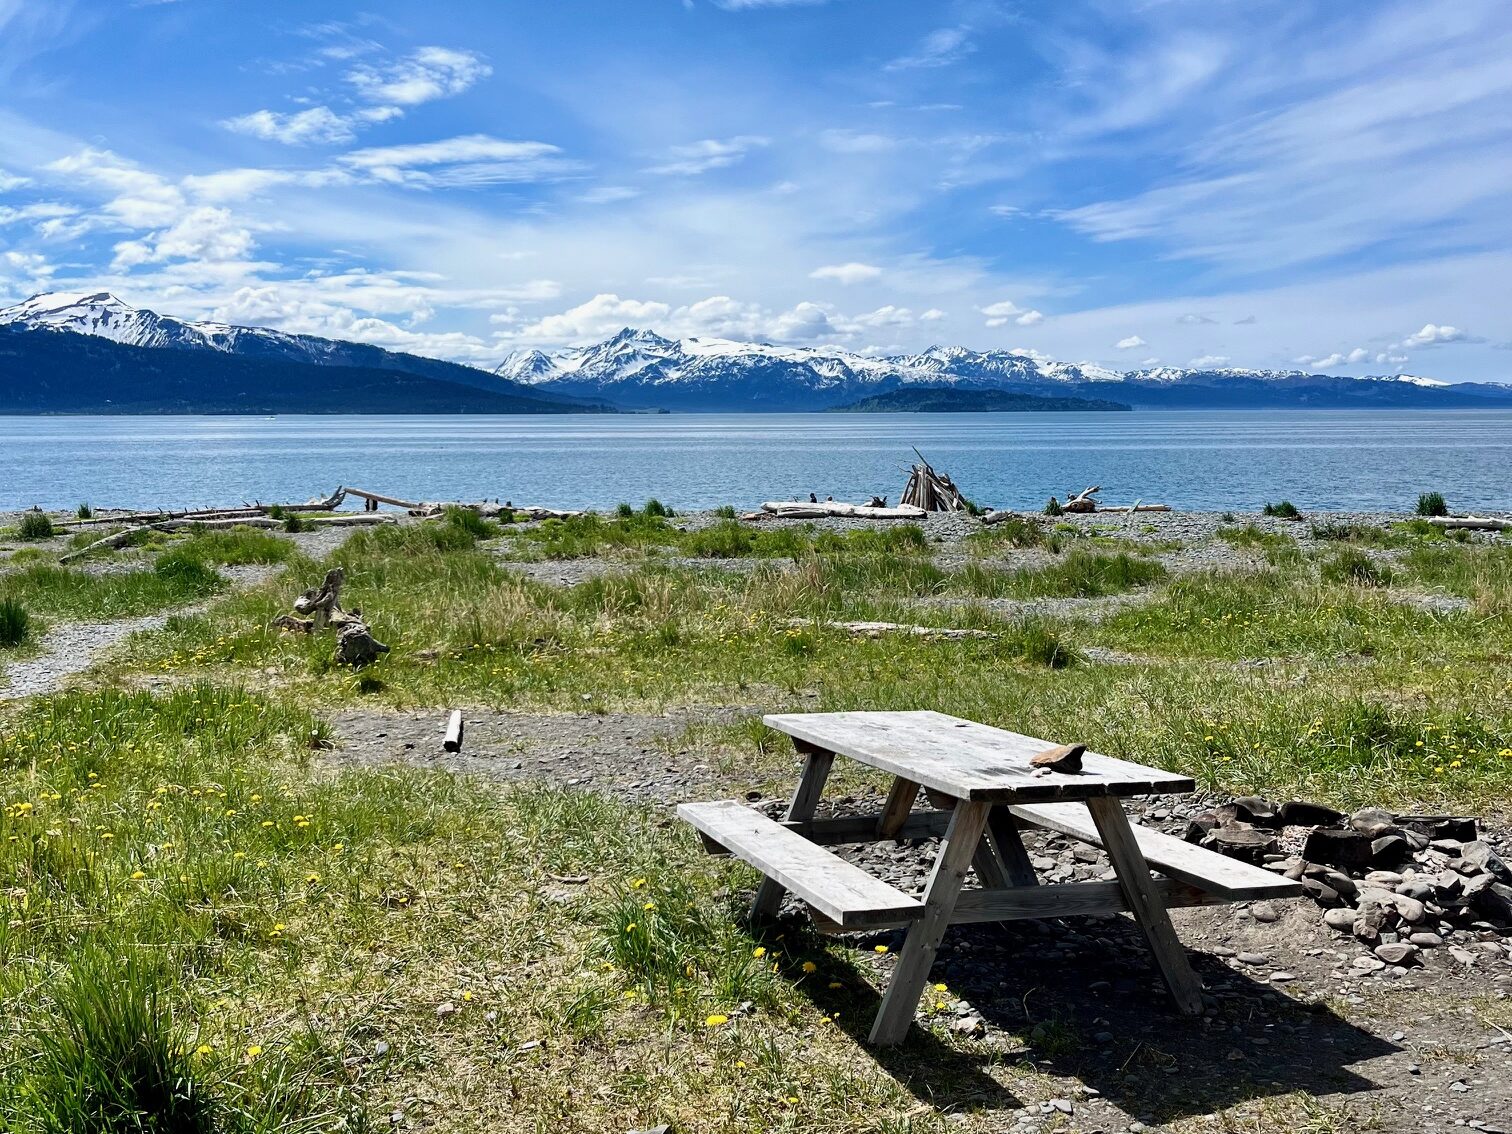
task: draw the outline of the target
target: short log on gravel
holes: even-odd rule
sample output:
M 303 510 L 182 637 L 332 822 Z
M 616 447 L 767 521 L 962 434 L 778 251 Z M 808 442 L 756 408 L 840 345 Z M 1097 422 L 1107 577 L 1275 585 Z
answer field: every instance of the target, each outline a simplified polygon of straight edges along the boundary
M 1430 517 L 1427 522 L 1436 527 L 1447 529 L 1479 530 L 1503 532 L 1512 530 L 1512 521 L 1494 518 L 1469 516 L 1462 517 Z
M 889 634 L 899 634 L 946 639 L 991 639 L 997 636 L 988 631 L 976 629 L 931 627 L 880 621 L 814 621 L 802 619 L 789 619 L 786 625 L 796 628 L 815 626 L 823 629 L 840 631 L 859 637 L 877 638 Z
M 922 508 L 905 504 L 891 507 L 879 507 L 829 501 L 817 503 L 794 501 L 769 501 L 762 504 L 763 511 L 779 518 L 798 518 L 805 519 L 835 517 L 920 520 L 927 518 L 927 512 Z

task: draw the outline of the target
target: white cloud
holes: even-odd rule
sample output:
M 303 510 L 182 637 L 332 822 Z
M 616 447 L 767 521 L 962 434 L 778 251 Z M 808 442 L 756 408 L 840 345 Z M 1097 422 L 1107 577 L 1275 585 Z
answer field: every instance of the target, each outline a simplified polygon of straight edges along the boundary
M 199 206 L 191 209 L 171 226 L 140 240 L 123 241 L 115 245 L 112 270 L 124 270 L 140 264 L 160 262 L 171 259 L 216 262 L 244 260 L 255 246 L 251 232 L 235 220 L 229 210 L 210 206 Z
M 1148 345 L 1145 339 L 1137 335 L 1131 335 L 1119 340 L 1115 345 L 1116 349 L 1123 350 L 1134 349 Z
M 1372 352 L 1362 347 L 1356 347 L 1346 352 L 1337 351 L 1325 356 L 1303 356 L 1297 359 L 1298 363 L 1317 370 L 1324 370 L 1347 365 L 1357 365 L 1370 359 Z
M 776 7 L 815 6 L 828 2 L 828 0 L 714 0 L 715 6 L 726 10 L 737 11 Z
M 819 137 L 821 144 L 832 152 L 851 155 L 884 153 L 895 149 L 899 143 L 896 139 L 886 135 L 839 129 L 829 129 L 822 132 Z
M 255 137 L 288 145 L 339 144 L 351 141 L 357 134 L 350 118 L 338 114 L 323 105 L 288 114 L 265 109 L 222 121 L 221 125 L 227 129 Z
M 523 336 L 542 340 L 567 342 L 597 339 L 614 333 L 626 326 L 644 326 L 665 320 L 672 310 L 669 304 L 625 299 L 614 294 L 602 293 L 561 313 L 546 316 L 525 329 Z
M 1417 332 L 1404 338 L 1400 343 L 1395 345 L 1393 349 L 1406 349 L 1423 347 L 1464 340 L 1468 336 L 1462 329 L 1451 326 L 1427 323 Z
M 0 192 L 6 192 L 29 185 L 29 179 L 9 173 L 6 169 L 0 168 Z
M 969 30 L 964 27 L 946 27 L 928 34 L 913 53 L 895 59 L 886 64 L 886 70 L 898 70 L 943 67 L 952 64 L 976 49 L 969 37 Z
M 751 150 L 770 145 L 770 138 L 753 135 L 741 135 L 727 139 L 705 139 L 694 143 L 670 147 L 669 154 L 673 160 L 650 168 L 648 172 L 671 175 L 695 176 L 713 169 L 729 167 L 742 161 Z
M 632 199 L 640 196 L 640 190 L 624 186 L 600 186 L 588 190 L 580 194 L 575 199 L 582 203 L 599 205 L 615 203 Z
M 921 321 L 932 322 L 942 320 L 948 317 L 946 312 L 937 308 L 930 308 L 922 313 L 919 317 Z
M 383 105 L 413 106 L 437 99 L 461 94 L 474 84 L 492 73 L 492 69 L 479 54 L 470 51 L 431 46 L 418 49 L 405 58 L 382 65 L 364 65 L 351 69 L 346 77 L 368 101 Z
M 1010 321 L 1020 326 L 1033 326 L 1042 322 L 1045 316 L 1037 310 L 1021 308 L 1011 301 L 1004 300 L 978 309 L 983 315 L 987 316 L 986 326 L 993 328 L 1007 325 Z
M 847 322 L 859 328 L 873 329 L 888 326 L 907 326 L 915 322 L 915 317 L 909 308 L 895 305 L 887 305 L 870 312 L 855 316 Z
M 878 279 L 882 274 L 882 270 L 875 266 L 857 262 L 849 262 L 841 264 L 822 266 L 809 273 L 809 278 L 817 280 L 832 280 L 847 285 Z
M 1178 317 L 1177 322 L 1186 325 L 1207 325 L 1216 324 L 1217 320 L 1206 315 L 1198 313 L 1184 313 Z
M 547 180 L 567 175 L 579 166 L 558 157 L 561 148 L 544 142 L 500 140 L 487 135 L 475 134 L 430 142 L 358 149 L 338 157 L 340 164 L 380 181 L 425 187 L 476 187 L 490 184 Z
M 603 292 L 575 306 L 500 335 L 510 340 L 548 344 L 593 342 L 613 334 L 627 326 L 649 329 L 673 337 L 711 337 L 786 342 L 806 342 L 854 335 L 872 327 L 892 325 L 910 317 L 908 312 L 886 307 L 854 319 L 842 319 L 820 304 L 802 301 L 784 310 L 775 310 L 720 294 L 677 307 L 661 301 L 644 301 Z M 516 321 L 508 317 L 496 321 L 508 325 Z
M 1228 356 L 1210 355 L 1203 355 L 1189 360 L 1189 366 L 1199 369 L 1222 366 L 1230 361 Z

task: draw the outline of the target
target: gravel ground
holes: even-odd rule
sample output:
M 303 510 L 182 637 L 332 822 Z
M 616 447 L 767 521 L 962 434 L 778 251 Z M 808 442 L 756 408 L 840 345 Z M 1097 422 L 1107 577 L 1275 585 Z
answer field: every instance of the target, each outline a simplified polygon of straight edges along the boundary
M 1512 945 L 1490 933 L 1459 937 L 1467 962 L 1442 949 L 1426 949 L 1421 967 L 1361 970 L 1365 947 L 1326 928 L 1310 899 L 1177 910 L 1172 915 L 1206 987 L 1206 1015 L 1197 1022 L 1175 1015 L 1141 936 L 1127 919 L 1070 919 L 952 930 L 941 947 L 932 979 L 947 985 L 934 1009 L 989 1050 L 1027 1037 L 1035 1048 L 1033 1067 L 1052 1079 L 1054 1094 L 1036 1103 L 1046 1080 L 1026 1081 L 1017 1100 L 979 1072 L 980 1058 L 940 1047 L 940 1079 L 972 1083 L 954 1100 L 921 1081 L 921 1095 L 936 1106 L 1002 1107 L 1001 1131 L 1127 1131 L 1214 1111 L 1244 1100 L 1304 1092 L 1331 1106 L 1346 1106 L 1354 1124 L 1317 1129 L 1371 1129 L 1400 1134 L 1473 1127 L 1494 1134 L 1512 1115 L 1512 1036 L 1486 1023 L 1472 1005 L 1512 997 Z M 684 744 L 686 724 L 737 721 L 758 711 L 747 705 L 695 713 L 546 715 L 468 711 L 463 754 L 440 751 L 446 713 L 342 713 L 335 718 L 338 763 L 375 764 L 395 761 L 509 781 L 543 782 L 599 791 L 636 803 L 665 807 L 692 798 L 741 797 L 776 815 L 786 801 L 766 798 L 738 763 L 711 758 Z M 1025 839 L 1035 867 L 1047 883 L 1108 878 L 1109 865 L 1099 851 L 1059 836 L 1030 834 Z M 907 892 L 923 889 L 936 841 L 847 847 L 847 857 Z M 874 986 L 884 984 L 902 938 L 891 930 L 851 938 Z M 1210 801 L 1192 797 L 1159 797 L 1131 805 L 1149 824 L 1175 830 Z M 833 814 L 876 810 L 881 796 L 847 796 L 828 805 Z M 868 1018 L 844 1022 L 862 1040 Z M 1507 831 L 1487 834 L 1506 849 Z
M 160 628 L 172 615 L 198 613 L 212 600 L 141 617 L 108 621 L 75 621 L 54 623 L 44 636 L 39 655 L 8 663 L 0 671 L 0 701 L 53 691 L 62 687 L 68 677 L 85 671 L 106 651 L 137 631 Z M 251 587 L 275 575 L 282 568 L 255 564 L 219 568 L 220 573 L 230 581 L 234 589 Z

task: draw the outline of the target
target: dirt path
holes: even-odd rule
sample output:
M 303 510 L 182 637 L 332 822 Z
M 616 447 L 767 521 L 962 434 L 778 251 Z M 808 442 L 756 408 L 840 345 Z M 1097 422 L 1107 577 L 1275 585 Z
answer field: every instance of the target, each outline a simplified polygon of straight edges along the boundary
M 1174 1014 L 1139 932 L 1128 919 L 1065 919 L 953 930 L 940 950 L 932 978 L 949 986 L 939 1002 L 952 1027 L 979 1040 L 967 1050 L 939 1046 L 937 1072 L 907 1082 L 931 1107 L 986 1112 L 990 1121 L 962 1129 L 1018 1131 L 1136 1131 L 1184 1121 L 1251 1100 L 1260 1113 L 1230 1130 L 1275 1130 L 1298 1113 L 1279 1100 L 1300 1091 L 1341 1115 L 1317 1130 L 1371 1129 L 1396 1134 L 1473 1129 L 1493 1134 L 1512 1125 L 1512 1033 L 1498 1029 L 1486 1014 L 1512 997 L 1512 948 L 1492 931 L 1456 937 L 1460 949 L 1425 949 L 1421 967 L 1362 969 L 1366 948 L 1326 928 L 1310 899 L 1174 911 L 1173 917 L 1207 989 L 1205 1018 L 1195 1022 Z M 336 715 L 337 760 L 361 765 L 397 761 L 508 781 L 533 781 L 600 791 L 629 801 L 665 807 L 687 799 L 735 797 L 779 813 L 784 800 L 762 800 L 750 765 L 687 746 L 685 727 L 694 722 L 732 722 L 758 713 L 755 708 L 727 708 L 661 715 L 468 712 L 463 754 L 441 752 L 445 713 L 346 712 Z M 982 1066 L 1022 1038 L 1031 1042 L 1033 1069 L 1052 1077 L 1064 1107 L 1013 1109 L 1018 1103 Z M 1038 872 L 1048 882 L 1095 880 L 1109 875 L 1103 856 L 1058 836 L 1030 834 L 1025 840 Z M 935 843 L 851 847 L 846 856 L 907 892 L 923 888 Z M 853 940 L 875 987 L 883 984 L 902 937 L 886 931 Z M 1202 801 L 1174 796 L 1134 805 L 1148 824 L 1177 832 Z M 875 811 L 881 799 L 864 796 L 837 800 L 835 811 Z M 865 1019 L 844 1022 L 864 1040 Z M 1507 831 L 1490 836 L 1507 847 Z

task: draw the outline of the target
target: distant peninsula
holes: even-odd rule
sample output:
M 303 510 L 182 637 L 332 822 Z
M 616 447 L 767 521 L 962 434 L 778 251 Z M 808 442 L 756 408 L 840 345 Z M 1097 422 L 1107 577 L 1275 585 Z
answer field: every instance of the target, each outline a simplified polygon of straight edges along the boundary
M 953 412 L 1041 412 L 1130 411 L 1131 405 L 1103 399 L 1036 395 L 995 389 L 976 389 L 953 387 L 912 387 L 870 396 L 829 411 L 842 413 Z

